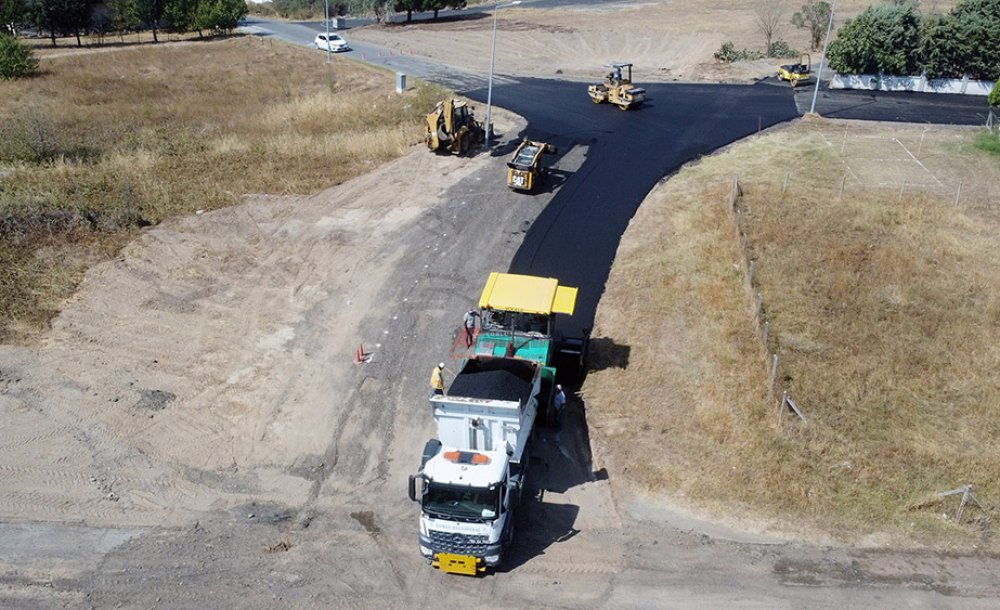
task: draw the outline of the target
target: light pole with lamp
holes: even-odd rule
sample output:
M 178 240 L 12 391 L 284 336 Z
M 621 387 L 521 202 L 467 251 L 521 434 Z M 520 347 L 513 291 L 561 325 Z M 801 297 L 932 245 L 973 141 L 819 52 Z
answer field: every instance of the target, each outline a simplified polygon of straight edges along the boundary
M 836 8 L 837 0 L 833 0 L 829 21 L 824 43 L 823 50 L 821 57 L 819 72 L 817 74 L 815 86 L 809 113 L 811 114 L 815 112 L 815 108 L 818 95 L 819 86 L 825 61 L 827 49 L 831 32 Z
M 500 8 L 508 8 L 520 4 L 522 0 L 517 0 L 507 4 L 498 4 L 494 6 L 493 15 L 494 15 L 493 24 L 492 37 L 491 56 L 489 73 L 487 102 L 486 119 L 486 147 L 488 151 L 491 145 L 491 112 L 492 90 L 495 55 L 497 24 L 497 14 Z
M 327 63 L 331 63 L 330 27 L 329 22 L 330 21 L 329 12 L 329 0 L 325 0 L 325 19 L 326 35 L 327 57 Z

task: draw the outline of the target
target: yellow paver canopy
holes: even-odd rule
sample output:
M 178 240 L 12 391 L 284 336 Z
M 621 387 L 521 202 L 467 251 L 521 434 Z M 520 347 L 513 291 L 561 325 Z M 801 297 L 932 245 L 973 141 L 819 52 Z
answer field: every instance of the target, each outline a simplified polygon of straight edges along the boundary
M 554 313 L 573 314 L 578 288 L 559 286 L 557 279 L 514 274 L 491 272 L 481 296 L 479 306 L 483 308 L 532 314 L 550 315 Z

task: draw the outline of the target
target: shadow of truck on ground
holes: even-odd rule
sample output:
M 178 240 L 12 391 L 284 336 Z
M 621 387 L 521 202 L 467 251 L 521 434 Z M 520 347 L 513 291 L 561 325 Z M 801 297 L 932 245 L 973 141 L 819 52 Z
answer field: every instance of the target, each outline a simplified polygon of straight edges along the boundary
M 567 402 L 560 422 L 547 422 L 540 420 L 530 452 L 528 483 L 515 524 L 515 540 L 501 570 L 510 571 L 545 552 L 551 546 L 570 539 L 580 531 L 575 526 L 580 508 L 573 504 L 546 501 L 546 493 L 561 494 L 574 487 L 589 482 L 607 480 L 608 476 L 605 468 L 595 472 L 592 468 L 589 434 L 584 403 L 569 386 L 564 386 Z

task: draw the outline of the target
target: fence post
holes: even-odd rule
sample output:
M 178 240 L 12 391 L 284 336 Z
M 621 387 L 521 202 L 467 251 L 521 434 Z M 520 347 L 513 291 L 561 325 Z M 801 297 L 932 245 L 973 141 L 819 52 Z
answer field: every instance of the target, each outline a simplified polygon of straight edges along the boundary
M 905 189 L 906 183 L 906 182 L 905 178 L 902 182 L 901 188 L 898 196 L 897 201 L 901 201 Z
M 962 187 L 964 183 L 965 182 L 960 182 L 959 186 L 957 188 L 954 204 L 956 206 L 960 205 L 959 204 L 961 193 Z
M 768 343 L 769 329 L 769 321 L 765 321 L 763 327 L 763 331 L 762 342 L 766 349 Z
M 773 391 L 774 382 L 775 384 L 777 370 L 779 359 L 778 355 L 776 353 L 772 355 L 771 363 L 770 380 L 770 385 Z
M 840 188 L 839 199 L 843 199 L 844 192 L 846 184 L 847 174 L 844 174 Z

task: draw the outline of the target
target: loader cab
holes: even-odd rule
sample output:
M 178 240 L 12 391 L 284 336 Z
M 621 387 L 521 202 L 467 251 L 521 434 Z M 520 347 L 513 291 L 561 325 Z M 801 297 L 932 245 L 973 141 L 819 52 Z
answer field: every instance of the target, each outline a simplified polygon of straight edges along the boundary
M 464 103 L 454 104 L 452 118 L 452 125 L 448 126 L 452 129 L 456 129 L 456 126 L 466 125 L 470 119 L 470 114 L 469 107 Z

